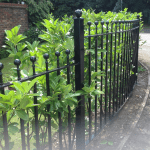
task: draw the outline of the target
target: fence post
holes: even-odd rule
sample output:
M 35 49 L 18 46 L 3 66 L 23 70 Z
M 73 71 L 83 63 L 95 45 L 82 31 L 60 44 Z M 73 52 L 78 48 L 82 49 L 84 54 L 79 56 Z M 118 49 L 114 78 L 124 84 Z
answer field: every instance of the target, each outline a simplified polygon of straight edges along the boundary
M 79 61 L 79 64 L 75 66 L 75 87 L 76 91 L 82 89 L 84 85 L 83 86 L 84 76 L 84 19 L 79 17 L 83 16 L 82 15 L 82 11 L 80 10 L 76 10 L 75 12 L 76 16 L 74 19 L 74 34 L 75 58 L 75 63 L 78 63 Z M 82 96 L 78 96 L 78 101 L 79 101 L 78 105 L 76 109 L 76 150 L 83 150 L 85 146 L 85 118 L 85 108 L 84 104 L 85 102 L 83 94 Z
M 2 112 L 3 120 L 3 125 L 4 133 L 3 131 L 4 135 L 5 147 L 5 150 L 9 150 L 9 141 L 8 130 L 8 126 L 6 112 Z M 2 63 L 0 63 L 0 86 L 4 85 L 3 84 L 2 71 L 3 67 L 4 67 Z M 4 89 L 5 88 L 1 89 L 1 94 L 4 94 Z
M 138 28 L 137 29 L 137 40 L 136 38 L 137 45 L 136 46 L 137 50 L 136 55 L 136 82 L 137 84 L 137 80 L 138 66 L 138 59 L 139 45 L 139 36 L 140 22 L 140 17 L 141 16 L 137 15 L 138 22 L 137 23 Z

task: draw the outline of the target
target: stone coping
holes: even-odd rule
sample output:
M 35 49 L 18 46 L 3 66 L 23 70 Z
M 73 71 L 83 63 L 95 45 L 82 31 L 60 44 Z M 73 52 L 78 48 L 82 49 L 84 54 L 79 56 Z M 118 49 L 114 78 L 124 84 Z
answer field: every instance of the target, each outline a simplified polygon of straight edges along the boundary
M 7 7 L 11 8 L 9 7 L 16 8 L 28 8 L 28 5 L 24 4 L 20 4 L 10 3 L 1 3 L 0 1 L 0 7 L 4 7 L 9 8 Z

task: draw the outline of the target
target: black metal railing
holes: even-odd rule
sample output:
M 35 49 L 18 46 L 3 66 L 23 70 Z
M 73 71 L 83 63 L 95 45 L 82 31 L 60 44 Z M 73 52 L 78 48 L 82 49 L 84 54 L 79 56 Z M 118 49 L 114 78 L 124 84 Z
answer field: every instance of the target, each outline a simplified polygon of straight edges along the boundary
M 134 86 L 137 81 L 138 63 L 139 28 L 139 15 L 137 20 L 128 21 L 102 22 L 95 22 L 95 35 L 91 35 L 91 22 L 88 22 L 88 31 L 86 36 L 84 36 L 84 19 L 81 18 L 82 14 L 81 10 L 76 10 L 76 18 L 74 18 L 74 44 L 75 58 L 74 56 L 75 63 L 70 64 L 69 57 L 70 51 L 66 49 L 66 66 L 60 66 L 59 59 L 60 53 L 56 52 L 55 54 L 57 58 L 57 68 L 52 70 L 48 70 L 48 61 L 49 55 L 44 53 L 46 72 L 35 73 L 35 67 L 36 57 L 32 56 L 30 59 L 32 63 L 33 75 L 27 78 L 21 79 L 19 67 L 21 63 L 19 59 L 16 59 L 14 63 L 17 67 L 18 81 L 23 82 L 45 75 L 46 77 L 46 88 L 47 96 L 51 96 L 50 92 L 51 88 L 49 83 L 50 79 L 49 75 L 53 72 L 57 72 L 57 76 L 59 76 L 62 69 L 67 69 L 67 84 L 71 84 L 70 69 L 71 66 L 75 66 L 74 73 L 75 71 L 75 91 L 82 90 L 86 80 L 88 86 L 92 86 L 93 82 L 96 90 L 104 91 L 104 94 L 91 96 L 87 97 L 83 95 L 77 97 L 78 99 L 78 105 L 75 110 L 76 118 L 74 123 L 72 121 L 70 105 L 68 108 L 68 122 L 66 131 L 67 139 L 65 145 L 63 139 L 62 116 L 62 112 L 58 112 L 59 131 L 58 138 L 59 147 L 55 148 L 61 150 L 66 149 L 70 150 L 72 149 L 81 150 L 85 149 L 85 145 L 89 143 L 103 128 L 107 123 L 122 107 L 128 98 Z M 30 149 L 29 122 L 26 124 L 23 119 L 20 119 L 21 138 L 22 144 L 22 150 Z M 39 125 L 38 106 L 34 106 L 35 129 L 36 143 L 36 149 L 41 150 L 39 132 Z M 53 145 L 54 141 L 52 134 L 52 130 L 51 126 L 52 120 L 52 116 L 47 113 L 48 131 L 47 138 L 48 140 L 46 148 L 50 150 L 55 149 Z M 4 133 L 5 150 L 9 150 L 9 139 L 8 130 L 7 113 L 2 112 Z M 3 77 L 2 73 L 3 65 L 4 64 L 0 63 L 0 90 L 3 95 L 5 92 L 4 88 L 9 87 L 13 83 L 3 83 Z M 33 93 L 38 93 L 37 85 L 35 82 Z M 92 76 L 93 71 L 97 73 L 101 72 L 100 76 L 97 74 L 93 79 Z M 45 111 L 49 112 L 50 108 L 50 105 L 45 106 Z M 34 104 L 38 104 L 37 96 L 34 96 Z M 88 41 L 88 46 L 85 50 L 84 41 Z M 27 137 L 25 134 L 25 123 L 27 126 Z M 58 100 L 61 101 L 61 96 L 58 94 Z M 74 134 L 72 131 L 72 125 L 74 124 Z M 98 24 L 101 24 L 101 28 L 98 28 Z

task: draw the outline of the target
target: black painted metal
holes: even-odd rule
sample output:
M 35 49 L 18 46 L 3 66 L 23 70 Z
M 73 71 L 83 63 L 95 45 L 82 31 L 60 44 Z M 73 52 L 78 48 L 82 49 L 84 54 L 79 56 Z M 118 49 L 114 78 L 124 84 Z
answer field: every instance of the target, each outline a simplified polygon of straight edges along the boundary
M 48 140 L 49 150 L 52 150 L 52 142 L 51 127 L 51 118 L 50 114 L 46 115 L 48 116 Z M 50 86 L 49 79 L 49 75 L 47 72 L 46 77 L 46 82 L 47 96 L 50 96 Z M 43 56 L 45 60 L 46 67 L 46 71 L 48 71 L 48 60 L 49 56 L 47 53 L 43 55 Z M 50 104 L 48 104 L 47 107 L 47 112 L 49 112 L 50 108 Z
M 131 85 L 131 70 L 130 72 L 131 68 L 131 47 L 132 49 L 131 40 L 131 30 L 129 33 L 129 92 L 132 90 Z M 129 22 L 129 29 L 131 29 L 131 22 Z
M 137 49 L 136 62 L 136 75 L 138 72 L 138 57 L 139 43 L 139 36 L 140 22 L 140 17 L 141 16 L 137 15 L 137 40 L 136 38 L 137 44 Z M 136 76 L 136 84 L 137 82 L 137 74 Z
M 59 146 L 60 150 L 64 149 L 63 148 L 62 141 L 62 123 L 61 116 L 61 112 L 58 112 L 59 126 Z M 59 68 L 59 60 L 60 52 L 57 51 L 55 54 L 57 57 L 57 68 Z M 57 76 L 61 75 L 60 74 L 60 70 L 57 70 Z M 59 94 L 58 96 L 58 100 L 61 100 L 61 98 Z
M 92 124 L 91 110 L 91 97 L 88 98 L 89 108 L 89 141 L 91 141 L 91 135 L 92 126 L 91 122 Z M 88 62 L 89 66 L 88 70 L 89 72 L 88 71 L 89 74 L 89 87 L 91 84 L 91 52 L 89 52 L 89 64 Z M 88 37 L 89 43 L 89 47 L 88 47 L 90 51 L 91 47 L 91 43 L 90 30 L 91 23 L 89 20 L 87 23 L 89 27 L 89 39 Z
M 127 62 L 126 67 L 127 65 L 127 98 L 129 95 L 129 32 L 127 32 L 127 55 L 126 53 L 127 57 L 126 55 Z M 127 29 L 129 29 L 129 23 L 127 21 Z
M 34 111 L 35 115 L 34 113 L 35 117 L 35 125 L 36 139 L 36 146 L 37 150 L 40 150 L 39 135 L 39 129 L 38 114 L 38 106 L 36 106 L 34 107 Z M 33 76 L 36 74 L 35 71 L 35 65 L 36 57 L 35 56 L 31 56 L 30 59 L 31 63 L 32 62 Z M 34 87 L 34 93 L 37 93 L 37 86 L 35 82 Z M 38 104 L 37 101 L 37 96 L 34 96 L 34 104 Z
M 108 35 L 107 33 L 106 36 L 106 60 L 105 73 L 105 125 L 107 121 L 107 108 L 108 94 L 107 79 L 108 81 Z M 107 31 L 106 32 L 108 33 L 108 27 L 109 21 L 107 21 L 106 24 L 107 27 L 106 28 Z
M 126 78 L 126 63 L 127 65 L 126 59 L 126 55 L 127 51 L 126 46 L 127 43 L 126 38 L 126 33 L 125 31 L 124 45 L 124 68 L 125 66 L 124 71 L 124 77 L 125 81 L 124 82 L 124 103 L 127 96 L 126 89 L 127 91 L 127 85 L 126 81 L 127 83 Z M 126 22 L 124 22 L 125 29 L 126 31 Z
M 95 72 L 97 72 L 97 65 L 98 67 L 97 62 L 97 49 L 98 43 L 98 39 L 99 38 L 95 37 Z M 95 136 L 97 133 L 97 94 L 95 97 Z M 98 21 L 95 21 L 96 29 L 95 35 L 96 33 L 97 35 L 97 29 Z M 95 78 L 95 84 L 96 82 L 95 89 L 97 89 L 97 75 Z
M 112 34 L 111 33 L 111 37 L 110 50 L 110 72 L 109 83 L 110 81 L 109 90 L 109 119 L 111 116 L 111 105 L 112 99 L 111 101 L 112 97 L 112 89 L 111 91 L 112 85 L 112 55 L 113 41 L 113 34 Z M 111 23 L 111 32 L 113 33 L 113 27 L 113 23 Z
M 6 150 L 9 149 L 9 141 L 8 132 L 8 128 L 7 119 L 6 112 L 2 112 L 3 120 L 4 136 L 5 144 L 5 148 Z M 0 63 L 0 85 L 3 85 L 2 71 L 3 67 L 4 67 L 2 63 Z M 4 94 L 4 89 L 5 88 L 1 89 L 1 93 Z
M 102 105 L 103 95 L 101 95 L 100 100 L 100 129 L 102 129 L 102 113 L 103 113 L 102 109 Z M 104 21 L 101 21 L 102 29 L 101 43 L 101 49 L 103 49 L 103 29 Z M 101 52 L 101 71 L 103 71 L 103 52 Z M 101 86 L 100 90 L 103 91 L 103 76 L 101 76 Z
M 50 73 L 60 70 L 67 68 L 69 66 L 65 65 L 67 66 L 62 66 L 62 67 L 51 70 L 36 74 L 32 76 L 18 80 L 21 82 L 23 82 L 28 81 L 37 77 L 39 77 L 48 73 Z M 3 89 L 5 87 L 9 87 L 7 86 L 14 85 L 10 82 L 6 83 L 2 84 L 4 85 L 0 85 L 0 89 Z M 74 66 L 79 65 L 79 61 L 78 63 L 74 63 L 70 64 L 70 66 Z
M 22 150 L 26 150 L 25 136 L 25 132 L 23 131 L 25 131 L 24 124 L 24 120 L 22 119 L 20 119 L 21 129 L 21 134 L 22 146 Z M 20 74 L 20 70 L 19 65 L 20 67 L 21 61 L 19 59 L 15 59 L 14 63 L 17 67 L 17 71 L 18 81 L 21 80 Z
M 119 109 L 121 105 L 121 72 L 122 74 L 121 65 L 121 61 L 120 63 L 120 68 L 119 66 L 120 69 L 119 76 L 120 74 L 119 79 Z M 120 41 L 120 31 L 121 21 L 119 21 L 119 42 L 118 40 L 119 44 L 118 42 L 119 46 L 121 42 Z M 123 55 L 119 54 L 120 58 L 120 62 L 121 60 L 121 56 Z
M 27 149 L 30 150 L 30 138 L 29 125 L 30 125 L 28 121 L 27 126 Z M 27 111 L 28 116 L 29 115 L 29 111 Z
M 117 60 L 117 86 L 116 90 L 117 88 L 116 97 L 116 113 L 118 110 L 119 106 L 118 102 L 119 104 L 119 97 L 118 99 L 119 93 L 118 94 L 119 90 L 118 92 L 119 88 L 119 61 L 120 57 L 119 59 L 120 55 L 118 51 Z M 116 30 L 117 32 L 117 28 L 116 26 Z M 118 44 L 119 46 L 119 42 L 118 40 Z M 117 25 L 118 25 L 118 24 L 117 23 Z
M 113 66 L 114 64 L 113 72 L 114 70 L 113 83 L 113 114 L 114 116 L 115 106 L 116 103 L 116 109 L 117 107 L 117 103 L 115 102 L 116 96 L 116 86 L 115 88 L 116 82 L 115 84 L 116 80 L 116 45 L 117 47 L 116 43 L 117 44 L 116 42 L 117 38 L 116 40 L 117 36 L 117 32 L 116 34 L 117 28 L 117 22 L 115 22 L 115 42 L 114 55 L 114 59 Z
M 80 90 L 82 89 L 84 85 L 83 86 L 84 78 L 84 19 L 82 18 L 80 18 L 82 14 L 82 11 L 80 10 L 75 10 L 76 18 L 74 18 L 74 31 L 75 55 L 75 63 L 78 63 L 79 61 L 79 65 L 76 65 L 75 68 L 75 88 L 76 90 Z M 85 110 L 85 102 L 83 94 L 82 96 L 78 96 L 78 102 L 79 100 L 78 106 L 76 109 L 76 148 L 77 150 L 81 150 L 84 149 L 85 145 Z
M 32 62 L 33 71 L 33 75 L 27 78 L 21 79 L 19 66 L 21 62 L 18 59 L 14 62 L 17 67 L 17 73 L 19 82 L 24 82 L 46 74 L 46 84 L 47 96 L 51 96 L 49 77 L 50 79 L 50 73 L 57 71 L 57 76 L 60 76 L 60 69 L 67 69 L 67 84 L 70 84 L 70 66 L 75 66 L 75 91 L 82 90 L 84 81 L 84 38 L 88 38 L 89 44 L 88 50 L 95 49 L 95 57 L 93 61 L 92 57 L 93 55 L 89 50 L 89 59 L 87 63 L 88 65 L 88 75 L 89 79 L 88 84 L 90 86 L 92 81 L 91 76 L 92 71 L 95 72 L 103 71 L 105 73 L 105 77 L 101 76 L 99 81 L 97 75 L 94 82 L 96 83 L 95 89 L 99 89 L 105 92 L 103 96 L 101 93 L 99 100 L 98 96 L 92 97 L 88 99 L 89 127 L 89 137 L 88 141 L 90 142 L 94 137 L 92 133 L 94 131 L 95 136 L 97 133 L 97 125 L 100 120 L 100 130 L 107 122 L 108 116 L 110 119 L 116 110 L 117 113 L 120 107 L 121 107 L 128 97 L 137 79 L 136 73 L 138 72 L 138 55 L 139 33 L 139 15 L 137 20 L 131 21 L 114 21 L 110 23 L 101 21 L 101 33 L 99 34 L 97 33 L 99 29 L 97 27 L 99 22 L 95 21 L 95 35 L 91 35 L 91 22 L 88 22 L 89 28 L 89 35 L 84 37 L 84 20 L 85 19 L 81 18 L 82 13 L 81 9 L 76 11 L 76 16 L 74 19 L 74 44 L 75 58 L 74 56 L 75 63 L 70 64 L 69 59 L 70 50 L 66 50 L 67 60 L 67 65 L 60 67 L 59 57 L 61 53 L 57 52 L 55 54 L 57 57 L 57 68 L 52 70 L 48 70 L 48 62 L 49 54 L 44 54 L 43 56 L 45 60 L 46 67 L 46 71 L 41 73 L 35 74 L 35 63 L 36 59 L 33 55 L 30 59 Z M 76 109 L 76 121 L 75 125 L 74 138 L 76 135 L 76 150 L 81 150 L 85 149 L 85 134 L 85 104 L 84 95 L 78 97 L 78 105 Z M 72 150 L 73 145 L 72 130 L 71 131 L 72 124 L 71 113 L 71 109 L 68 105 L 68 147 L 65 142 L 67 150 Z M 41 150 L 39 140 L 38 109 L 37 105 L 34 107 L 35 115 L 36 146 L 36 150 Z M 8 149 L 9 145 L 8 133 L 7 124 L 6 113 L 3 113 L 3 122 L 4 132 L 5 148 Z M 59 128 L 59 148 L 60 150 L 64 149 L 63 145 L 62 132 L 62 123 L 61 112 L 58 112 Z M 48 114 L 48 140 L 49 150 L 52 150 L 51 116 Z M 2 94 L 4 94 L 4 87 L 7 87 L 13 83 L 9 83 L 3 84 L 2 79 L 2 71 L 3 66 L 0 62 L 0 89 Z M 24 129 L 24 122 L 21 118 L 21 126 L 22 148 L 24 150 L 26 149 Z M 92 110 L 91 106 L 95 105 L 95 110 L 94 114 L 95 122 L 95 128 L 92 127 Z M 30 150 L 29 135 L 29 123 L 27 123 L 27 146 Z M 49 113 L 50 106 L 51 105 L 47 105 L 45 109 Z M 37 87 L 35 82 L 34 89 L 34 93 L 37 93 Z M 34 103 L 37 104 L 37 98 L 38 97 L 34 96 Z M 95 45 L 91 45 L 91 41 L 95 41 Z M 59 95 L 57 100 L 61 100 L 61 96 Z M 100 54 L 98 53 L 100 48 L 102 50 Z M 100 111 L 100 117 L 98 114 L 98 108 Z M 106 29 L 104 29 L 104 24 L 106 24 Z M 120 45 L 120 51 L 117 50 Z M 106 44 L 104 44 L 104 40 L 106 40 Z M 135 66 L 133 70 L 131 66 Z M 98 99 L 99 101 L 99 106 L 97 103 Z M 132 69 L 133 74 L 130 73 Z
M 68 140 L 69 144 L 69 150 L 73 149 L 72 148 L 71 143 L 71 110 L 69 105 L 68 108 L 68 136 L 69 142 Z M 70 68 L 69 64 L 70 66 L 69 58 L 70 50 L 66 50 L 67 58 L 67 67 L 68 65 L 67 70 L 67 84 L 70 84 Z

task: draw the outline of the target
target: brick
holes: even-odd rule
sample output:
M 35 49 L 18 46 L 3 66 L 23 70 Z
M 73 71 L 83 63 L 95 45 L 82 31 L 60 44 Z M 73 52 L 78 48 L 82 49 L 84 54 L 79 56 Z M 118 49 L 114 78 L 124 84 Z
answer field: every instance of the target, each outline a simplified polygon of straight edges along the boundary
M 6 3 L 0 3 L 0 48 L 2 45 L 2 43 L 4 39 L 4 31 L 5 29 L 9 30 L 13 28 L 14 26 L 21 25 L 21 27 L 19 33 L 19 34 L 23 33 L 27 28 L 28 30 L 28 13 L 26 9 L 28 7 L 25 3 L 25 5 L 20 4 Z

